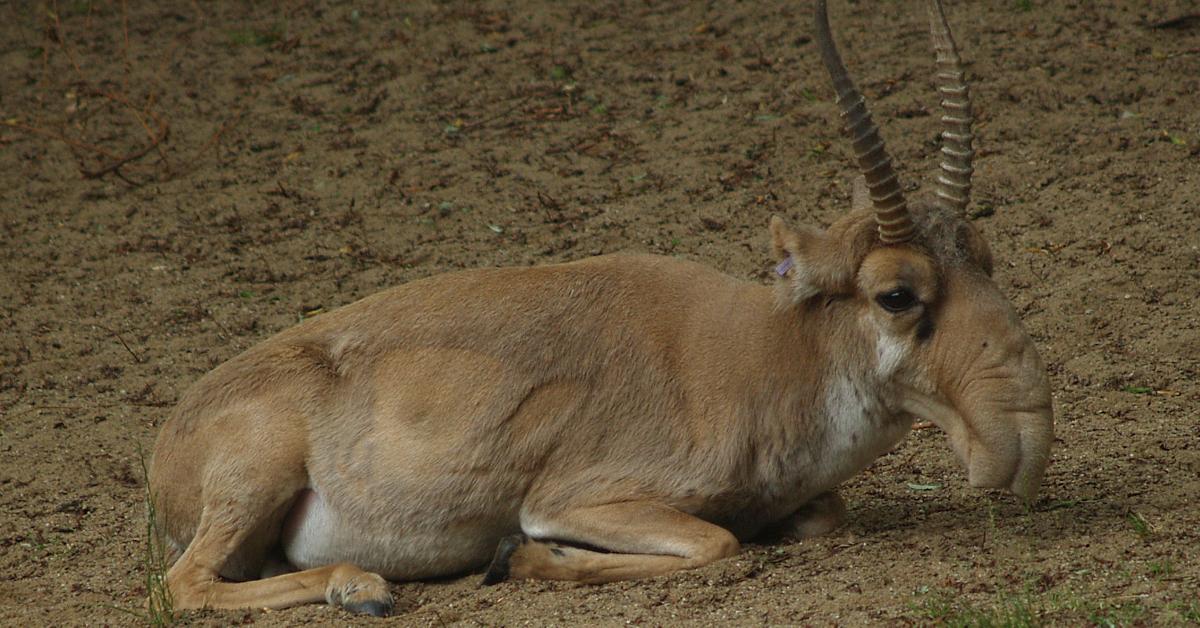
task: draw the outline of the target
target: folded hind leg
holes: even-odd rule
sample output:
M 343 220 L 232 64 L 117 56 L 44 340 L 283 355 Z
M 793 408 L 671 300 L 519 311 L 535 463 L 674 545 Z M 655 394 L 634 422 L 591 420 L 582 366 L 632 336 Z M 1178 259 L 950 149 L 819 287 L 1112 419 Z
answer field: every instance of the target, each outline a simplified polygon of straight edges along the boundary
M 259 459 L 252 469 L 229 464 L 204 490 L 203 507 L 196 532 L 190 544 L 167 574 L 167 581 L 176 609 L 214 608 L 281 608 L 323 600 L 355 612 L 384 615 L 391 611 L 393 601 L 387 584 L 380 576 L 346 563 L 332 565 L 246 582 L 221 581 L 220 574 L 257 573 L 264 561 L 266 549 L 278 541 L 279 521 L 305 482 L 302 470 L 281 479 L 278 468 Z
M 522 534 L 503 539 L 484 579 L 484 584 L 493 584 L 510 577 L 582 581 L 586 583 L 601 583 L 650 577 L 685 569 L 696 568 L 735 554 L 740 547 L 736 538 L 727 530 L 665 505 L 653 502 L 631 501 L 573 509 L 550 516 L 539 516 L 532 532 L 524 520 L 522 527 L 539 538 L 531 538 Z M 601 551 L 560 544 L 554 539 L 594 547 Z

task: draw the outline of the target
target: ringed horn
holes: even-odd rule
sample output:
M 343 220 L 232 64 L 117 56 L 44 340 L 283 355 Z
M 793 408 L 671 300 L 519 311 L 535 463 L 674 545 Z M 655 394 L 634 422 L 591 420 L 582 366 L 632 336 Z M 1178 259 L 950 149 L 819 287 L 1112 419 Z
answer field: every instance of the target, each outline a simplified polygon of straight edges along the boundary
M 815 23 L 818 47 L 834 86 L 842 117 L 846 119 L 846 129 L 851 138 L 855 158 L 864 177 L 875 212 L 880 240 L 885 244 L 900 244 L 913 239 L 916 229 L 886 147 L 860 93 L 850 77 L 832 38 L 828 20 L 826 0 L 819 0 Z M 936 202 L 940 208 L 963 213 L 969 200 L 973 152 L 971 127 L 973 120 L 968 87 L 964 79 L 964 70 L 939 0 L 930 0 L 929 9 L 932 39 L 937 56 L 936 83 L 943 109 L 942 156 L 934 192 Z

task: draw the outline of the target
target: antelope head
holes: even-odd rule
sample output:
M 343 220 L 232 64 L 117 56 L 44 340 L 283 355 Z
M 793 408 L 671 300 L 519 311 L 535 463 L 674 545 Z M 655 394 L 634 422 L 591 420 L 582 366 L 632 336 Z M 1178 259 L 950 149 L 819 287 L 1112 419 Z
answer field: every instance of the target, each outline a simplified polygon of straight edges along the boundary
M 1053 416 L 1047 371 L 1013 308 L 992 279 L 993 261 L 988 245 L 966 217 L 972 175 L 972 113 L 963 68 L 939 0 L 930 0 L 929 12 L 936 59 L 936 83 L 944 113 L 940 164 L 929 198 L 909 205 L 878 131 L 831 38 L 825 0 L 819 0 L 816 18 L 817 43 L 832 81 L 862 178 L 857 180 L 853 210 L 824 231 L 792 231 L 776 217 L 771 225 L 774 254 L 780 259 L 780 298 L 786 307 L 814 307 L 849 298 L 858 305 L 861 326 L 875 345 L 878 372 L 887 387 L 883 397 L 893 413 L 928 419 L 945 431 L 973 486 L 1008 489 L 1028 502 L 1037 494 L 1053 439 Z

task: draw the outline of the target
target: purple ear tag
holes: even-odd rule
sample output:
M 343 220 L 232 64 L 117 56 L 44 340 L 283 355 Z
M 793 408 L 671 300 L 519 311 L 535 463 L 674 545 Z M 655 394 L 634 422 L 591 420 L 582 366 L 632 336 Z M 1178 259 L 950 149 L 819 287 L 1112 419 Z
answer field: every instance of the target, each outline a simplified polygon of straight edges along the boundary
M 787 273 L 794 267 L 795 263 L 793 258 L 790 255 L 777 265 L 775 269 L 776 274 L 781 277 L 786 277 Z

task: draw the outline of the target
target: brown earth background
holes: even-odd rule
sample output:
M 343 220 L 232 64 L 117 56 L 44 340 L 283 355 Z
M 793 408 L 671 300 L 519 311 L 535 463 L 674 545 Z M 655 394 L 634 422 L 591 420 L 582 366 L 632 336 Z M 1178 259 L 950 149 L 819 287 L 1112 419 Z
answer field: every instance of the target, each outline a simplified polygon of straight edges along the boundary
M 812 2 L 189 2 L 0 2 L 0 625 L 130 624 L 144 599 L 145 490 L 139 458 L 180 393 L 205 371 L 302 318 L 409 280 L 463 268 L 551 263 L 612 251 L 647 251 L 699 260 L 746 279 L 768 282 L 767 221 L 776 212 L 795 224 L 827 225 L 848 207 L 852 166 L 810 32 Z M 686 574 L 603 586 L 518 581 L 481 589 L 477 577 L 395 585 L 400 622 L 418 624 L 770 624 L 950 623 L 1175 624 L 1200 622 L 1200 309 L 1200 20 L 1192 1 L 1057 2 L 998 0 L 950 2 L 947 11 L 969 66 L 980 124 L 973 215 L 999 258 L 997 277 L 1040 346 L 1054 380 L 1058 440 L 1041 499 L 1028 512 L 1008 496 L 970 489 L 940 432 L 921 429 L 844 487 L 851 521 L 827 539 L 749 546 L 741 555 Z M 939 140 L 926 15 L 917 2 L 832 2 L 834 31 L 911 188 L 927 180 Z M 366 620 L 323 605 L 288 610 L 190 613 L 187 623 L 285 625 Z

